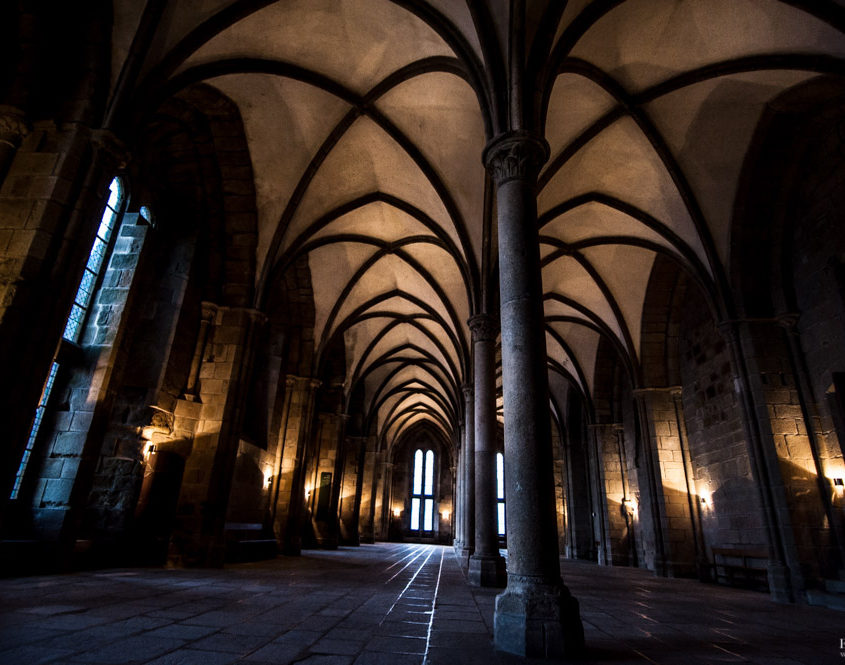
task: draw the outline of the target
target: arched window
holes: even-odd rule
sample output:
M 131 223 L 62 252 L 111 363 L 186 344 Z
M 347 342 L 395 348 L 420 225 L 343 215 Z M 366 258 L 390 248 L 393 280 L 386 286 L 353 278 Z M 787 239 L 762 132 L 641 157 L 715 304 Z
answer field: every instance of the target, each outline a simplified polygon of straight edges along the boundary
M 101 275 L 113 245 L 112 240 L 113 233 L 124 207 L 124 190 L 121 180 L 116 177 L 111 181 L 109 189 L 110 193 L 81 279 L 76 292 L 73 305 L 65 326 L 62 338 L 74 344 L 78 343 L 88 317 L 94 295 L 101 282 Z M 60 365 L 55 359 L 52 364 L 38 403 L 26 445 L 16 476 L 10 498 L 13 500 L 18 498 L 25 472 L 33 451 Z
M 506 533 L 505 514 L 504 474 L 503 466 L 504 462 L 502 453 L 497 453 L 496 458 L 497 497 L 497 531 L 498 535 L 503 537 Z
M 410 530 L 415 531 L 432 531 L 434 523 L 434 476 L 435 456 L 432 450 L 424 451 L 418 448 L 414 454 L 413 461 L 411 497 L 411 515 Z

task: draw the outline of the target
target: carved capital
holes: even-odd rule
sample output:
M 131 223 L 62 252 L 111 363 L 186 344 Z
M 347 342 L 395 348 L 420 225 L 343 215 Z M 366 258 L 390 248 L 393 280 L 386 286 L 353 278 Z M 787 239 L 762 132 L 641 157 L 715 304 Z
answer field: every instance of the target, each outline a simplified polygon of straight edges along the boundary
M 469 318 L 468 323 L 474 341 L 494 341 L 498 333 L 499 326 L 495 317 L 485 314 L 479 314 Z
M 484 165 L 497 185 L 516 179 L 535 180 L 541 168 L 549 156 L 549 146 L 545 140 L 528 132 L 520 131 L 513 131 L 501 135 L 495 138 L 487 144 L 482 155 Z
M 13 148 L 17 148 L 21 145 L 22 140 L 29 132 L 24 113 L 16 107 L 0 105 L 0 143 L 7 144 Z
M 201 301 L 201 319 L 205 321 L 210 322 L 214 320 L 218 311 L 219 307 L 214 303 L 207 301 Z
M 125 169 L 130 159 L 130 154 L 126 146 L 114 133 L 109 130 L 98 129 L 91 132 L 91 140 L 94 145 L 101 154 L 107 157 L 113 170 L 120 170 Z
M 800 313 L 794 312 L 788 312 L 777 315 L 775 319 L 777 324 L 791 334 L 797 334 L 797 328 L 800 317 Z

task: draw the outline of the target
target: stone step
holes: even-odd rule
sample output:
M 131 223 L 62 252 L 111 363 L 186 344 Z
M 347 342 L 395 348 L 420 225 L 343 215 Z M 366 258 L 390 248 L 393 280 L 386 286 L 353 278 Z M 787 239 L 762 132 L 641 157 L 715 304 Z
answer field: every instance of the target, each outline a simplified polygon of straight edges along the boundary
M 841 594 L 845 594 L 845 581 L 841 579 L 837 580 L 825 580 L 825 588 L 827 592 L 832 593 Z
M 830 593 L 816 590 L 807 590 L 807 600 L 810 605 L 826 607 L 832 609 L 845 612 L 845 594 Z

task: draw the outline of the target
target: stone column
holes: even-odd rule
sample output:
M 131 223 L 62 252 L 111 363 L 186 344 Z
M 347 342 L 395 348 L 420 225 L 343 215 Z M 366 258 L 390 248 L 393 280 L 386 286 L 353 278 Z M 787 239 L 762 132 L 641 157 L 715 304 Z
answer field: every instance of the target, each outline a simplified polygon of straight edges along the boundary
M 464 466 L 462 495 L 462 531 L 463 537 L 459 556 L 464 564 L 468 566 L 468 558 L 474 552 L 475 530 L 475 516 L 474 429 L 474 416 L 473 387 L 468 384 L 463 384 L 462 389 L 464 396 L 464 427 L 463 456 Z
M 181 398 L 191 401 L 197 401 L 198 395 L 197 391 L 201 366 L 204 357 L 210 329 L 218 310 L 218 305 L 204 300 L 201 304 L 201 310 L 200 327 L 185 389 Z
M 495 378 L 495 343 L 497 328 L 495 320 L 490 315 L 482 314 L 468 319 L 472 333 L 474 361 L 474 410 L 475 414 L 474 437 L 475 479 L 475 550 L 469 561 L 468 579 L 473 586 L 505 586 L 506 578 L 505 561 L 498 553 L 498 539 L 496 525 L 496 401 Z
M 653 489 L 653 502 L 650 509 L 655 541 L 655 572 L 670 576 L 684 576 L 708 574 L 700 519 L 700 507 L 686 433 L 680 385 L 656 388 L 639 388 L 633 392 L 642 416 L 641 420 L 646 436 L 643 448 L 645 463 L 653 475 L 647 479 Z
M 249 374 L 258 329 L 265 321 L 263 313 L 254 309 L 219 307 L 215 317 L 210 341 L 219 352 L 204 358 L 200 374 L 202 380 L 199 395 L 202 406 L 190 454 L 187 459 L 181 487 L 174 531 L 171 541 L 171 557 L 183 565 L 223 566 L 225 554 L 225 523 L 238 448 Z
M 453 547 L 456 554 L 459 556 L 463 546 L 463 513 L 464 511 L 462 494 L 465 482 L 464 479 L 464 463 L 463 461 L 464 451 L 460 441 L 461 437 L 461 428 L 459 424 L 456 428 L 456 434 L 453 434 L 453 439 L 456 447 L 457 463 L 456 473 L 454 477 L 454 495 L 455 499 L 454 512 L 455 536 L 453 543 Z
M 502 366 L 504 399 L 506 503 L 509 551 L 507 589 L 496 598 L 494 637 L 496 648 L 525 656 L 559 657 L 576 655 L 583 649 L 583 633 L 578 604 L 561 580 L 556 526 L 555 503 L 542 286 L 537 225 L 536 186 L 538 171 L 548 157 L 548 145 L 541 139 L 523 131 L 512 131 L 495 138 L 486 147 L 482 158 L 497 187 Z
M 361 476 L 361 501 L 359 530 L 361 543 L 375 543 L 375 513 L 377 476 L 376 451 L 376 442 L 375 437 L 370 436 L 362 446 L 362 458 L 363 471 Z
M 298 415 L 295 446 L 295 454 L 292 467 L 291 491 L 288 518 L 284 536 L 283 550 L 286 555 L 301 555 L 303 525 L 306 503 L 305 490 L 307 466 L 308 462 L 316 393 L 321 384 L 320 380 L 297 377 L 299 390 L 293 395 L 294 403 L 288 422 L 288 428 L 291 429 L 294 412 Z

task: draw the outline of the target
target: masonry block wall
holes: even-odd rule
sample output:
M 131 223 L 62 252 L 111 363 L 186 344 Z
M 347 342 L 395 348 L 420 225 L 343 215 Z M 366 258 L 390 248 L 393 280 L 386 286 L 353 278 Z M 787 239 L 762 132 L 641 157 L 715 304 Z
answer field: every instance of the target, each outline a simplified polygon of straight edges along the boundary
M 98 137 L 81 125 L 60 129 L 52 122 L 40 122 L 23 138 L 0 189 L 0 358 L 4 371 L 18 380 L 0 386 L 0 397 L 7 408 L 6 435 L 15 445 L 4 446 L 2 451 L 3 491 L 9 493 L 37 403 L 52 361 L 103 207 L 115 162 L 110 153 L 91 140 Z
M 306 471 L 305 490 L 308 498 L 307 511 L 310 528 L 305 528 L 312 533 L 315 544 L 326 547 L 336 547 L 338 543 L 337 518 L 336 512 L 338 493 L 340 483 L 337 466 L 342 457 L 340 447 L 345 418 L 339 414 L 319 413 L 315 424 L 312 451 L 307 462 Z
M 362 543 L 372 543 L 375 539 L 375 521 L 377 482 L 377 438 L 369 435 L 366 440 L 364 458 L 362 462 L 364 466 L 362 480 L 360 516 L 360 535 Z
M 824 574 L 831 575 L 845 563 L 845 444 L 845 345 L 841 342 L 845 336 L 845 240 L 841 231 L 841 212 L 845 207 L 845 140 L 840 131 L 833 131 L 836 119 L 824 117 L 819 122 L 822 129 L 805 148 L 802 164 L 806 178 L 801 179 L 799 196 L 801 204 L 796 206 L 792 236 L 793 252 L 791 263 L 795 302 L 798 317 L 793 331 L 797 336 L 791 340 L 796 372 L 802 377 L 804 406 L 807 411 L 809 434 L 817 455 L 822 498 L 827 500 L 828 517 L 838 547 L 827 556 Z M 835 478 L 844 484 L 835 486 Z
M 58 369 L 52 395 L 35 445 L 36 455 L 27 469 L 27 495 L 31 508 L 32 525 L 39 538 L 57 541 L 62 535 L 72 542 L 77 535 L 74 525 L 66 522 L 71 509 L 80 509 L 88 494 L 104 427 L 113 398 L 110 388 L 112 375 L 120 370 L 120 343 L 125 327 L 123 313 L 128 304 L 144 239 L 148 229 L 136 213 L 124 215 L 122 226 L 116 229 L 115 249 L 102 275 L 102 286 L 94 302 L 81 337 L 82 347 L 62 341 L 57 357 Z M 107 501 L 110 508 L 103 527 L 110 531 L 127 529 L 127 513 L 133 509 L 140 481 L 140 451 L 136 439 L 128 450 L 113 451 L 107 466 L 119 485 Z
M 275 455 L 241 438 L 238 445 L 238 452 L 235 466 L 229 503 L 226 516 L 227 528 L 232 524 L 249 524 L 253 530 L 260 531 L 263 526 L 269 506 L 270 496 L 270 482 Z
M 736 390 L 730 356 L 725 340 L 718 332 L 705 308 L 688 305 L 681 311 L 681 325 L 684 331 L 679 344 L 683 408 L 694 475 L 694 484 L 706 547 L 756 546 L 765 548 L 768 541 L 760 498 L 748 454 L 748 446 L 741 418 L 741 406 Z
M 364 456 L 366 441 L 365 437 L 358 437 L 346 436 L 342 442 L 343 454 L 342 475 L 340 485 L 340 493 L 338 502 L 339 540 L 340 544 L 357 545 L 361 542 L 360 537 L 361 512 Z
M 563 555 L 569 555 L 569 544 L 571 539 L 568 532 L 569 526 L 566 486 L 567 471 L 565 450 L 562 444 L 559 425 L 554 422 L 551 431 L 551 439 L 553 455 L 555 486 L 555 497 L 557 524 L 558 542 L 559 552 Z
M 200 371 L 200 400 L 202 404 L 190 454 L 187 459 L 178 504 L 174 533 L 171 542 L 172 555 L 185 564 L 217 565 L 222 563 L 225 546 L 223 541 L 225 517 L 238 448 L 238 406 L 246 387 L 242 378 L 243 368 L 248 365 L 250 332 L 253 322 L 250 312 L 239 308 L 220 307 L 217 312 Z M 153 432 L 151 443 L 156 444 L 160 435 Z
M 751 383 L 755 398 L 756 416 L 763 432 L 764 451 L 777 466 L 772 487 L 781 501 L 782 523 L 791 529 L 790 537 L 795 559 L 790 562 L 795 583 L 800 591 L 808 580 L 818 579 L 825 574 L 834 574 L 828 569 L 832 564 L 832 546 L 827 515 L 824 510 L 823 487 L 819 482 L 819 473 L 813 449 L 814 442 L 809 436 L 806 422 L 802 415 L 801 398 L 794 373 L 786 331 L 778 322 L 753 322 L 747 326 L 745 343 L 746 357 L 752 374 Z
M 604 500 L 606 515 L 605 527 L 603 535 L 609 563 L 613 565 L 631 565 L 635 557 L 632 550 L 634 543 L 634 498 L 631 496 L 627 481 L 628 470 L 624 448 L 624 431 L 621 424 L 592 425 L 591 430 L 597 446 L 603 485 L 601 493 Z
M 289 376 L 287 386 L 289 395 L 285 403 L 286 407 L 278 440 L 281 447 L 281 473 L 278 480 L 278 489 L 275 495 L 275 514 L 274 527 L 277 537 L 289 551 L 297 552 L 301 547 L 302 513 L 305 503 L 306 476 L 304 466 L 314 413 L 315 395 L 319 382 L 309 378 Z
M 657 476 L 657 495 L 656 500 L 664 546 L 664 562 L 668 574 L 685 576 L 695 574 L 696 544 L 693 501 L 690 491 L 688 470 L 685 466 L 682 430 L 684 424 L 676 404 L 677 388 L 663 389 L 647 389 L 638 395 L 643 405 L 648 422 L 648 429 L 651 440 L 645 444 L 652 446 L 652 464 Z

